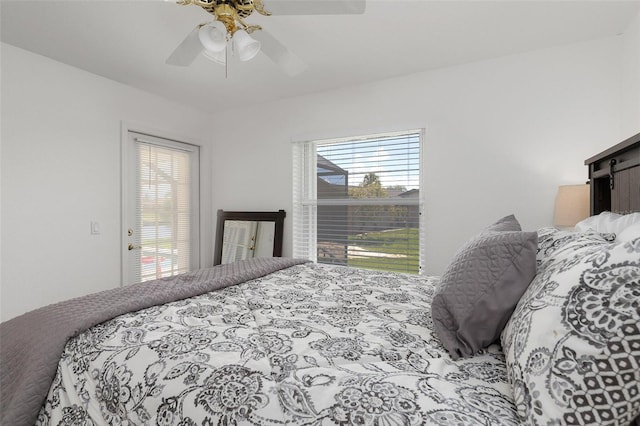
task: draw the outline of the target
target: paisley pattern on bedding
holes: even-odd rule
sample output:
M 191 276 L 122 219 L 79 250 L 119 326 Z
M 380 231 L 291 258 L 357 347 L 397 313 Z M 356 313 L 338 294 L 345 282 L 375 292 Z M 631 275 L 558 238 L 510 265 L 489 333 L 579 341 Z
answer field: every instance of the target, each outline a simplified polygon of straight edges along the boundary
M 429 311 L 437 279 L 324 265 L 304 264 L 285 269 L 255 280 L 196 297 L 123 315 L 94 327 L 67 342 L 56 376 L 38 419 L 38 425 L 229 425 L 244 424 L 277 425 L 367 425 L 517 425 L 517 416 L 500 346 L 494 344 L 474 357 L 453 362 L 436 337 Z
M 640 411 L 640 238 L 624 243 L 610 243 L 596 233 L 568 235 L 561 231 L 544 232 L 539 259 L 542 267 L 518 304 L 501 337 L 520 422 L 524 425 L 629 425 Z

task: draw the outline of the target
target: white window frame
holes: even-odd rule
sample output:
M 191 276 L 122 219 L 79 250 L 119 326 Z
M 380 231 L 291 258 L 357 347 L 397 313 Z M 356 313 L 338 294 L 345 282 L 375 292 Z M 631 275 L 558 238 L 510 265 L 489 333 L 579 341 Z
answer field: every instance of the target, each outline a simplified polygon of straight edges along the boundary
M 359 203 L 370 205 L 417 205 L 419 210 L 419 274 L 424 274 L 426 257 L 425 248 L 426 244 L 424 200 L 425 187 L 424 178 L 425 129 L 412 129 L 412 130 L 388 132 L 349 137 L 301 141 L 293 142 L 293 212 L 292 216 L 293 226 L 293 256 L 306 258 L 317 263 L 317 209 L 318 205 L 344 205 L 346 200 L 317 200 L 317 146 L 335 143 L 366 141 L 373 139 L 386 137 L 391 138 L 414 134 L 419 134 L 419 167 L 420 171 L 419 186 L 420 190 L 418 199 L 397 200 L 369 199 L 365 201 L 352 200 L 345 203 L 355 206 Z

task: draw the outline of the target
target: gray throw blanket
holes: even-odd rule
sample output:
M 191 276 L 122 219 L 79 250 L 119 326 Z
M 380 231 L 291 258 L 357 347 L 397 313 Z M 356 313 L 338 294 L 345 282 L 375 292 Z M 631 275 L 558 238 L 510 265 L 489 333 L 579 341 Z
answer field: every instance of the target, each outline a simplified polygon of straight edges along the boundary
M 0 424 L 10 426 L 33 425 L 49 390 L 57 369 L 57 365 L 68 339 L 95 325 L 123 314 L 162 304 L 195 296 L 257 278 L 287 267 L 306 262 L 305 260 L 282 258 L 258 258 L 200 270 L 168 278 L 113 289 L 47 306 L 25 314 L 0 324 Z

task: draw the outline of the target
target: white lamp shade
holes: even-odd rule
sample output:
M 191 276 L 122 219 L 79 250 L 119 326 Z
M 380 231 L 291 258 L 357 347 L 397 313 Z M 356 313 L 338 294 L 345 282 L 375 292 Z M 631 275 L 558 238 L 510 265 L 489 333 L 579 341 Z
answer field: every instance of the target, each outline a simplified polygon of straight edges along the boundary
M 214 21 L 201 27 L 198 33 L 199 40 L 207 52 L 221 52 L 226 48 L 227 42 L 226 36 L 227 32 L 224 24 L 218 21 Z
M 237 30 L 233 35 L 233 42 L 234 50 L 238 55 L 238 56 L 241 61 L 247 61 L 253 58 L 257 55 L 260 50 L 261 46 L 260 42 L 254 39 L 244 30 Z
M 226 49 L 221 50 L 223 51 L 217 52 L 212 52 L 205 49 L 202 53 L 206 58 L 211 60 L 219 64 L 224 65 L 226 64 Z
M 590 192 L 589 185 L 583 184 L 581 185 L 564 185 L 559 187 L 555 201 L 554 222 L 554 226 L 565 227 L 574 227 L 577 223 L 590 216 L 589 202 Z

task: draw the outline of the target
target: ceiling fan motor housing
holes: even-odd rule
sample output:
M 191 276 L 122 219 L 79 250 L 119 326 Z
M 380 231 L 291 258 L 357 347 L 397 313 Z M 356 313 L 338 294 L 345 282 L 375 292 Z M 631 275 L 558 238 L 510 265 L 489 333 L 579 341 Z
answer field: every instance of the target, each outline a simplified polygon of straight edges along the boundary
M 238 14 L 241 18 L 245 18 L 252 14 L 254 10 L 254 4 L 253 0 L 236 0 L 232 2 Z
M 245 18 L 251 15 L 256 8 L 253 0 L 214 0 L 191 2 L 188 1 L 184 3 L 194 3 L 200 6 L 209 13 L 217 16 L 219 12 L 215 12 L 220 9 L 227 10 L 233 10 L 241 18 Z
M 224 24 L 228 32 L 231 36 L 239 29 L 244 29 L 250 32 L 261 28 L 258 26 L 246 24 L 243 19 L 249 16 L 255 11 L 265 15 L 271 14 L 265 10 L 262 0 L 181 0 L 177 3 L 185 5 L 192 4 L 200 6 L 207 12 L 213 15 L 216 20 Z

